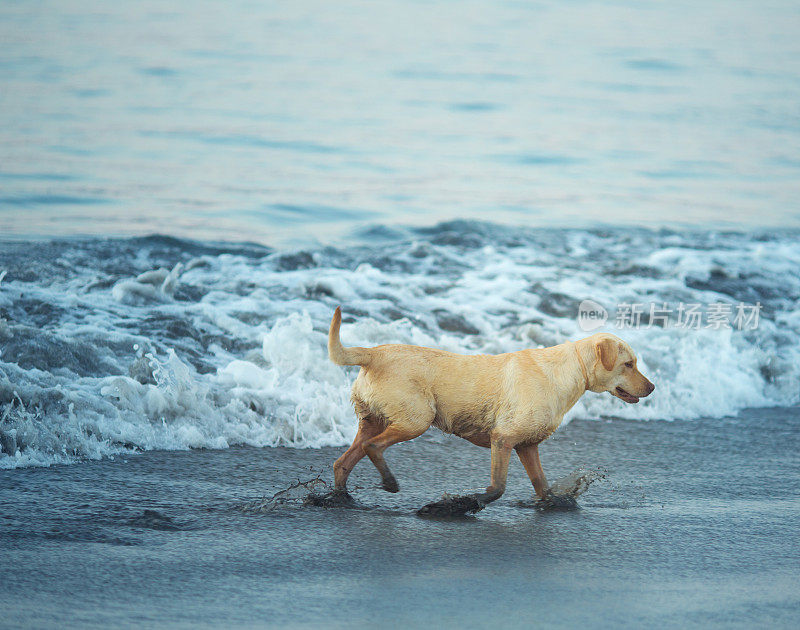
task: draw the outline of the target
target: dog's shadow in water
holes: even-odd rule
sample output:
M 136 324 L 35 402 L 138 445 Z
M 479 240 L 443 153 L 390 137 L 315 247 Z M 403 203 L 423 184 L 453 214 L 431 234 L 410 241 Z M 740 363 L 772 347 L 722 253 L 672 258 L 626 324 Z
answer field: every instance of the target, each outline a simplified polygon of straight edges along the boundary
M 418 516 L 426 518 L 441 519 L 466 518 L 470 518 L 476 513 L 484 509 L 486 504 L 479 499 L 476 495 L 465 495 L 461 496 L 445 494 L 441 500 L 427 504 L 415 512 Z
M 540 512 L 559 512 L 580 510 L 577 499 L 593 482 L 606 477 L 606 472 L 602 470 L 588 470 L 584 468 L 580 468 L 555 481 L 543 497 L 532 502 L 517 502 L 512 505 L 524 508 L 533 508 Z M 417 515 L 426 518 L 442 518 L 447 519 L 468 517 L 482 510 L 487 505 L 476 495 L 457 496 L 445 494 L 440 501 L 427 504 L 417 511 Z
M 310 492 L 303 500 L 303 505 L 328 508 L 369 509 L 357 501 L 350 493 L 345 490 L 332 490 L 324 493 Z
M 440 501 L 430 503 L 417 510 L 416 514 L 422 518 L 445 519 L 472 518 L 474 514 L 484 509 L 487 505 L 474 495 L 457 496 L 445 495 Z M 580 509 L 575 497 L 568 494 L 564 495 L 557 495 L 549 492 L 542 498 L 529 503 L 520 501 L 513 504 L 518 507 L 533 508 L 540 512 L 555 511 L 570 511 Z
M 330 489 L 329 485 L 319 477 L 306 481 L 299 481 L 269 498 L 263 498 L 240 507 L 244 512 L 269 512 L 282 505 L 321 507 L 327 509 L 349 509 L 369 511 L 384 511 L 376 506 L 369 506 L 360 502 L 345 490 Z M 531 502 L 519 501 L 511 505 L 522 508 L 533 508 L 540 512 L 574 511 L 580 509 L 576 499 L 587 489 L 592 482 L 605 477 L 605 471 L 579 468 L 568 475 L 554 482 L 544 497 Z M 440 500 L 425 505 L 416 511 L 417 516 L 429 519 L 452 520 L 473 520 L 475 514 L 483 510 L 487 505 L 476 494 L 462 495 L 444 494 Z
M 475 495 L 457 496 L 445 494 L 440 501 L 430 503 L 417 510 L 416 514 L 421 517 L 439 519 L 472 519 L 474 514 L 484 508 L 485 504 L 478 499 Z M 346 491 L 340 490 L 334 490 L 324 493 L 310 492 L 303 500 L 303 505 L 307 506 L 322 507 L 327 509 L 336 508 L 384 511 L 377 507 L 372 508 L 361 503 Z
M 549 491 L 541 499 L 537 499 L 531 502 L 519 501 L 513 504 L 518 507 L 535 509 L 540 512 L 563 511 L 572 511 L 581 509 L 575 497 L 568 494 L 555 494 Z
M 484 509 L 487 505 L 476 495 L 452 495 L 446 494 L 438 501 L 430 503 L 416 511 L 416 515 L 423 518 L 450 520 L 466 519 L 470 520 L 474 518 L 474 514 Z M 309 493 L 303 501 L 303 505 L 327 508 L 339 508 L 369 510 L 374 509 L 360 503 L 346 491 L 334 490 L 322 494 L 314 492 Z M 530 504 L 521 502 L 514 504 L 520 507 L 532 507 L 541 512 L 548 511 L 566 511 L 579 509 L 576 498 L 568 494 L 558 495 L 548 492 L 543 498 Z

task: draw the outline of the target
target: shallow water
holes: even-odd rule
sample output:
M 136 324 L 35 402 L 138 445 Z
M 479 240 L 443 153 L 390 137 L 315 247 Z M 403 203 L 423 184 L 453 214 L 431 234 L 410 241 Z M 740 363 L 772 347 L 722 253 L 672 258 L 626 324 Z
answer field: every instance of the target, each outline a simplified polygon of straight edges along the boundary
M 798 176 L 800 55 L 796 35 L 800 14 L 792 2 L 740 2 L 724 10 L 685 2 L 640 5 L 636 3 L 388 2 L 367 4 L 339 2 L 189 4 L 72 2 L 6 3 L 0 6 L 0 32 L 7 52 L 0 66 L 0 401 L 0 467 L 38 466 L 150 449 L 223 448 L 238 444 L 313 447 L 345 444 L 354 434 L 347 389 L 354 375 L 325 361 L 324 334 L 333 307 L 343 304 L 345 343 L 409 342 L 463 352 L 504 352 L 586 336 L 575 323 L 579 303 L 589 297 L 613 311 L 621 303 L 763 305 L 758 329 L 684 331 L 651 326 L 617 332 L 633 344 L 660 393 L 631 408 L 607 397 L 586 396 L 570 416 L 664 419 L 718 417 L 752 406 L 793 405 L 800 400 Z M 725 225 L 747 230 L 738 234 L 719 231 Z
M 376 470 L 364 459 L 351 475 L 351 492 L 365 509 L 324 509 L 286 501 L 265 512 L 243 513 L 241 507 L 319 473 L 330 482 L 330 466 L 342 449 L 236 448 L 218 451 L 155 452 L 71 466 L 0 471 L 0 604 L 4 609 L 3 625 L 82 627 L 140 624 L 159 627 L 285 625 L 363 626 L 375 624 L 376 614 L 392 625 L 434 623 L 448 627 L 530 627 L 531 623 L 559 627 L 755 627 L 794 628 L 800 615 L 796 570 L 800 555 L 795 532 L 800 511 L 799 410 L 745 411 L 742 416 L 711 421 L 631 422 L 574 420 L 541 446 L 543 469 L 554 480 L 581 466 L 609 472 L 579 498 L 580 510 L 541 512 L 518 505 L 534 495 L 520 462 L 512 461 L 506 495 L 473 517 L 454 521 L 420 519 L 414 510 L 445 492 L 457 493 L 487 483 L 490 453 L 461 440 L 424 437 L 388 450 L 387 457 L 402 488 L 397 495 L 381 491 Z
M 202 239 L 256 240 L 263 243 L 343 237 L 360 224 L 425 224 L 453 218 L 483 219 L 532 225 L 620 224 L 631 225 L 800 226 L 798 199 L 800 176 L 800 47 L 800 13 L 793 1 L 715 3 L 675 2 L 527 2 L 479 0 L 468 2 L 257 2 L 238 0 L 224 3 L 57 1 L 0 5 L 0 38 L 4 43 L 0 97 L 0 235 L 135 234 L 164 233 Z

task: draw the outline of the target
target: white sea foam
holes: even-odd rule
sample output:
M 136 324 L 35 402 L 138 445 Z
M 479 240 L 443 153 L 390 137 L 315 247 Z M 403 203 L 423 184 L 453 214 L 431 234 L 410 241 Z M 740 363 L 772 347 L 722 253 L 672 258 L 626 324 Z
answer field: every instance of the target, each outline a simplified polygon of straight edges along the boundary
M 333 307 L 342 303 L 345 319 L 341 334 L 345 344 L 411 343 L 470 353 L 493 353 L 554 344 L 583 336 L 576 319 L 578 303 L 588 297 L 610 307 L 619 302 L 763 301 L 764 309 L 758 330 L 615 329 L 611 318 L 604 329 L 623 336 L 639 352 L 641 369 L 658 385 L 654 395 L 633 406 L 607 395 L 587 394 L 567 417 L 644 419 L 711 418 L 734 414 L 746 407 L 796 404 L 799 400 L 800 320 L 798 316 L 800 247 L 794 239 L 773 237 L 769 244 L 743 235 L 680 235 L 640 232 L 638 242 L 596 232 L 560 231 L 521 233 L 491 226 L 455 224 L 374 248 L 304 252 L 196 252 L 202 245 L 177 242 L 164 249 L 157 240 L 118 241 L 114 263 L 91 254 L 96 242 L 74 242 L 58 252 L 59 260 L 71 263 L 71 274 L 24 278 L 21 265 L 7 270 L 0 295 L 0 467 L 49 465 L 141 449 L 223 448 L 233 445 L 316 447 L 347 444 L 356 429 L 348 391 L 357 369 L 337 367 L 327 360 L 326 333 Z

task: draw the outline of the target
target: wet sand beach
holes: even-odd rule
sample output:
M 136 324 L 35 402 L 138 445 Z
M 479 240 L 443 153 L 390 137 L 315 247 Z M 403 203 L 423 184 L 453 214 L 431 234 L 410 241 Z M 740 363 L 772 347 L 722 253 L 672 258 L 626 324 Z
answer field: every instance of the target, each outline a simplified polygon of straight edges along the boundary
M 367 460 L 359 464 L 350 478 L 354 496 L 365 509 L 327 509 L 290 502 L 256 514 L 241 509 L 300 480 L 330 476 L 330 464 L 342 449 L 232 448 L 227 450 L 159 451 L 76 465 L 0 471 L 0 602 L 3 627 L 207 627 L 211 626 L 352 627 L 388 626 L 500 627 L 795 627 L 800 617 L 796 524 L 800 513 L 800 413 L 794 408 L 743 411 L 738 417 L 703 421 L 572 421 L 541 447 L 544 468 L 552 481 L 581 466 L 607 472 L 580 498 L 580 510 L 542 513 L 531 507 L 532 490 L 519 462 L 512 462 L 506 495 L 475 516 L 448 521 L 416 517 L 415 509 L 441 495 L 483 486 L 488 476 L 489 451 L 435 432 L 389 450 L 388 459 L 402 487 L 396 496 L 377 489 L 378 476 Z

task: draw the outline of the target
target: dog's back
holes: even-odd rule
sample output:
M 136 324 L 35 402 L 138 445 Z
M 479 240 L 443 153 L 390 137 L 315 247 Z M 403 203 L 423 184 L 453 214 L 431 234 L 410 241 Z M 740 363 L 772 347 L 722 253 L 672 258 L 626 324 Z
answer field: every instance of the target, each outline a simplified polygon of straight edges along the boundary
M 487 431 L 497 414 L 494 397 L 487 396 L 487 390 L 496 393 L 503 387 L 504 375 L 511 368 L 511 355 L 462 355 L 442 350 L 413 345 L 389 344 L 370 348 L 344 347 L 339 340 L 340 312 L 338 307 L 332 320 L 329 335 L 329 353 L 331 360 L 340 365 L 358 365 L 362 368 L 352 387 L 352 400 L 358 417 L 386 424 L 392 421 L 421 427 L 433 425 L 446 432 L 461 435 Z

